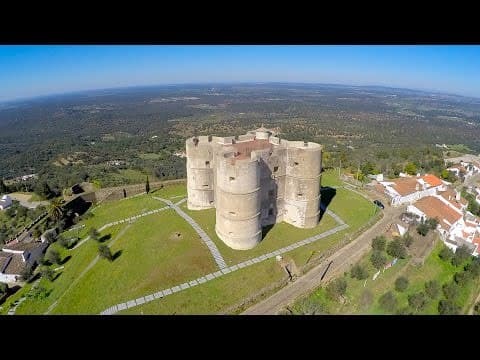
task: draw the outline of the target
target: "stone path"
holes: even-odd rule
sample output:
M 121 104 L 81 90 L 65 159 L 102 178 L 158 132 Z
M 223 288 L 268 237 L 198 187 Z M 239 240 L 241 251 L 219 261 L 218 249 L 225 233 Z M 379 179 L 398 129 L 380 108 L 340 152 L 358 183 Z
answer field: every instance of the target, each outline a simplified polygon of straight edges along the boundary
M 156 299 L 160 299 L 171 294 L 202 284 L 240 269 L 259 263 L 295 249 L 309 244 L 328 236 L 332 235 L 349 227 L 349 225 L 345 224 L 337 215 L 330 211 L 329 213 L 340 225 L 334 228 L 290 245 L 274 251 L 229 267 L 225 267 L 220 270 L 190 281 L 167 289 L 161 290 L 155 293 L 137 298 L 137 299 L 114 305 L 101 312 L 100 315 L 111 315 L 123 310 L 141 305 L 147 303 Z
M 167 207 L 164 207 L 145 212 L 138 215 L 127 218 L 106 224 L 99 228 L 98 231 L 100 232 L 104 230 L 109 227 L 132 221 L 148 215 L 150 215 L 169 209 L 168 205 Z M 88 240 L 90 239 L 90 236 L 87 236 L 86 238 L 82 240 L 72 248 L 72 250 L 76 249 Z
M 172 201 L 158 197 L 152 196 L 152 198 L 156 199 L 165 203 L 174 210 L 191 225 L 201 238 L 204 243 L 206 244 L 219 268 L 222 269 L 226 268 L 227 266 L 223 258 L 215 244 L 211 239 L 199 225 L 177 205 L 185 201 L 185 198 L 176 204 L 172 203 Z

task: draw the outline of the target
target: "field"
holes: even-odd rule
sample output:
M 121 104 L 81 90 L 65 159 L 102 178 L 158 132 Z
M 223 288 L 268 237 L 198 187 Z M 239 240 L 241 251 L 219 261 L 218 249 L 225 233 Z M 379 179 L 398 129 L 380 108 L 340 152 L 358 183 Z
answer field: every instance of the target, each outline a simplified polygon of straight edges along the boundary
M 62 257 L 67 259 L 57 278 L 52 283 L 42 278 L 37 286 L 45 289 L 45 294 L 36 298 L 28 298 L 17 309 L 16 314 L 96 314 L 114 304 L 134 299 L 196 278 L 217 270 L 213 257 L 191 227 L 172 210 L 167 210 L 140 218 L 133 222 L 109 227 L 102 232 L 105 242 L 117 257 L 113 262 L 97 258 L 97 245 L 92 239 L 75 249 L 69 250 L 62 249 L 56 244 L 51 246 L 60 249 Z M 286 274 L 274 259 L 270 259 L 203 284 L 121 312 L 132 314 L 171 314 L 235 312 L 236 305 L 252 295 L 285 279 Z M 341 217 L 350 227 L 326 238 L 284 254 L 284 258 L 294 260 L 298 267 L 305 265 L 310 259 L 320 256 L 326 250 L 347 239 L 373 216 L 372 204 L 361 196 L 339 187 L 328 208 Z M 184 210 L 190 214 L 212 238 L 229 266 L 298 241 L 336 226 L 334 219 L 326 213 L 316 229 L 297 229 L 287 224 L 278 224 L 269 231 L 260 245 L 250 251 L 235 251 L 225 246 L 216 236 L 214 230 L 214 210 L 195 212 L 186 210 L 183 202 Z M 106 223 L 139 214 L 148 210 L 162 208 L 165 204 L 151 197 L 156 196 L 179 201 L 186 196 L 185 184 L 167 186 L 154 192 L 114 202 L 105 202 L 91 210 L 94 216 L 81 222 L 85 227 L 78 232 L 84 237 L 91 226 L 100 227 Z M 7 312 L 11 303 L 23 296 L 30 289 L 28 285 L 4 303 L 2 313 Z M 324 185 L 339 186 L 338 180 L 333 173 L 327 173 L 323 180 Z
M 399 260 L 395 265 L 381 273 L 374 282 L 371 276 L 376 272 L 369 259 L 371 251 L 359 262 L 368 269 L 369 276 L 366 281 L 354 279 L 348 274 L 341 277 L 347 281 L 347 289 L 344 302 L 333 301 L 327 297 L 325 288 L 318 288 L 305 298 L 297 300 L 293 310 L 302 313 L 302 304 L 310 302 L 316 304 L 327 313 L 334 314 L 387 314 L 408 309 L 408 313 L 438 315 L 438 303 L 443 297 L 442 293 L 434 299 L 428 299 L 426 305 L 418 311 L 409 308 L 408 299 L 410 295 L 425 291 L 425 283 L 434 279 L 441 285 L 451 282 L 453 275 L 461 269 L 441 259 L 438 254 L 445 245 L 438 239 L 434 248 L 425 260 L 424 264 L 420 266 L 413 265 L 408 258 Z M 462 309 L 462 313 L 466 313 L 473 304 L 474 296 L 480 288 L 480 282 L 477 278 L 461 289 L 457 302 Z M 392 312 L 387 311 L 380 306 L 379 298 L 388 291 L 394 293 L 397 300 L 396 310 Z M 406 277 L 410 283 L 404 292 L 395 291 L 395 280 L 401 276 Z M 393 259 L 389 257 L 389 261 Z

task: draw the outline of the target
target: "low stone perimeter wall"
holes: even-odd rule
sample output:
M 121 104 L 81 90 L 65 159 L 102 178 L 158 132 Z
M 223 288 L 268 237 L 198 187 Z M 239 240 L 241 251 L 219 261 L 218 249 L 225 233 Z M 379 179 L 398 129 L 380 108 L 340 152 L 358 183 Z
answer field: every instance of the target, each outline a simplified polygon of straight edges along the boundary
M 95 198 L 97 202 L 110 201 L 119 200 L 124 198 L 124 194 L 123 190 L 125 189 L 127 198 L 128 197 L 146 192 L 145 191 L 145 183 L 129 185 L 107 188 L 100 189 L 95 192 Z M 158 189 L 163 185 L 167 186 L 172 184 L 185 183 L 187 179 L 178 179 L 174 180 L 160 181 L 154 182 L 150 182 L 150 187 L 151 191 Z

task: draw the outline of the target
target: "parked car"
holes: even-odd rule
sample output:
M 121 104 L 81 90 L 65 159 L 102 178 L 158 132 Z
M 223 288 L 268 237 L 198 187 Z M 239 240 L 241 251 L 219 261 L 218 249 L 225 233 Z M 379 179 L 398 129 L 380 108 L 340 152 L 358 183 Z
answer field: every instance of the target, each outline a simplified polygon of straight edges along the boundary
M 379 208 L 384 209 L 384 206 L 380 200 L 375 200 L 373 201 L 375 205 L 377 205 Z

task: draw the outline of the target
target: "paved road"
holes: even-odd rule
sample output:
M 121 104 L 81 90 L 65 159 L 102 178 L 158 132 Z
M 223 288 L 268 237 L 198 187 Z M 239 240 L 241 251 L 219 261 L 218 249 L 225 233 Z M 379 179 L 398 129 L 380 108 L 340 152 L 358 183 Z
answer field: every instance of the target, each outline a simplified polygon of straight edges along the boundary
M 355 263 L 370 249 L 371 239 L 388 228 L 393 219 L 399 216 L 405 208 L 392 208 L 388 206 L 384 212 L 384 217 L 354 240 L 336 252 L 310 271 L 268 298 L 246 310 L 243 314 L 250 315 L 274 315 L 287 306 L 295 301 L 300 296 L 307 293 L 317 287 L 323 282 L 327 282 L 335 275 L 346 271 L 351 265 Z
M 10 193 L 12 194 L 7 194 L 14 200 L 15 200 L 19 201 L 20 205 L 27 208 L 34 209 L 41 205 L 46 206 L 48 206 L 50 202 L 48 201 L 28 201 L 31 197 L 31 195 L 22 194 L 16 193 Z
M 199 225 L 188 215 L 177 205 L 185 201 L 186 200 L 182 200 L 175 204 L 169 200 L 154 196 L 152 197 L 165 203 L 174 210 L 191 225 L 201 238 L 208 248 L 213 256 L 215 261 L 220 269 L 223 269 L 227 267 L 225 261 L 220 253 L 218 249 L 211 239 Z

